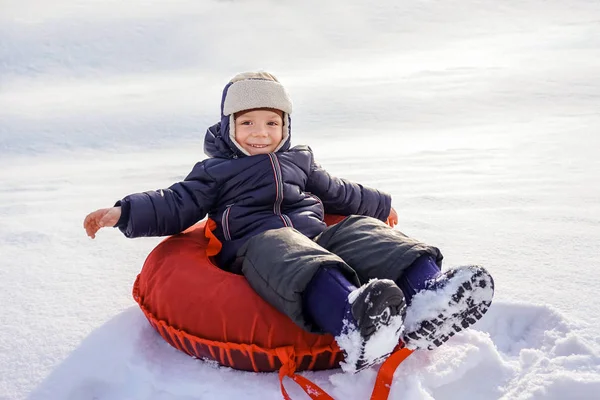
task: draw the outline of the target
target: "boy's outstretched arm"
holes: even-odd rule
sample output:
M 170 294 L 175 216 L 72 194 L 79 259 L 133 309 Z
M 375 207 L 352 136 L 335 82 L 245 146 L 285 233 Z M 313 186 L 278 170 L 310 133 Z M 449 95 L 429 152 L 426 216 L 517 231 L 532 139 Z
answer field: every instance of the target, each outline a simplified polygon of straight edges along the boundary
M 195 166 L 190 174 L 181 182 L 176 183 L 168 188 L 129 195 L 117 202 L 113 208 L 97 210 L 86 217 L 84 225 L 89 236 L 93 238 L 97 230 L 105 226 L 116 226 L 128 237 L 157 236 L 164 236 L 180 233 L 204 217 L 213 205 L 218 193 L 218 186 L 216 181 L 207 173 L 203 161 Z M 113 216 L 108 219 L 103 219 L 102 212 Z M 118 219 L 114 222 L 114 216 L 119 213 Z
M 364 215 L 373 217 L 386 222 L 387 218 L 392 216 L 391 197 L 389 194 L 343 179 L 332 176 L 317 163 L 313 159 L 310 173 L 308 179 L 306 190 L 316 195 L 322 200 L 326 213 L 345 215 Z

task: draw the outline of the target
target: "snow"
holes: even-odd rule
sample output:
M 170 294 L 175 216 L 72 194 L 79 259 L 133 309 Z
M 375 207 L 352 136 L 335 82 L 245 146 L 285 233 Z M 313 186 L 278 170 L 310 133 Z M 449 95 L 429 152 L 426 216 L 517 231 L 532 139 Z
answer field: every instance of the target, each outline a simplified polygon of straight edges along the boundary
M 397 229 L 441 248 L 445 267 L 480 263 L 492 273 L 496 287 L 494 303 L 476 327 L 461 333 L 433 352 L 417 351 L 398 368 L 390 393 L 390 399 L 594 399 L 600 391 L 600 303 L 597 298 L 600 232 L 600 112 L 600 3 L 592 0 L 476 0 L 426 0 L 415 2 L 303 1 L 301 5 L 284 2 L 113 0 L 2 1 L 0 5 L 0 346 L 0 399 L 280 399 L 278 375 L 245 373 L 190 358 L 167 345 L 151 328 L 131 297 L 131 287 L 145 257 L 160 238 L 126 240 L 117 230 L 102 230 L 94 241 L 87 238 L 81 225 L 86 214 L 133 192 L 165 187 L 184 177 L 203 154 L 203 131 L 217 119 L 222 85 L 237 72 L 262 68 L 275 73 L 290 91 L 294 104 L 293 143 L 310 145 L 321 164 L 332 173 L 390 192 L 401 221 Z M 353 376 L 338 370 L 303 373 L 337 399 L 369 399 L 377 370 L 372 367 Z M 307 397 L 290 379 L 285 385 L 294 400 Z

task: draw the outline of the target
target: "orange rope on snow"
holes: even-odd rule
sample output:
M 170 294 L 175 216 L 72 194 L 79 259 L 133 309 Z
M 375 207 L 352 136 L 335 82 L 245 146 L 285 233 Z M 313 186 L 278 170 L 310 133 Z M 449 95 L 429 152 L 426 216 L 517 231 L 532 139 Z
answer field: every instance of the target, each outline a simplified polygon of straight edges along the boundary
M 278 357 L 282 364 L 279 373 L 280 386 L 282 394 L 285 400 L 291 400 L 291 399 L 283 384 L 283 380 L 286 375 L 297 383 L 307 394 L 312 400 L 335 400 L 316 384 L 302 376 L 295 374 L 296 365 L 295 358 L 295 352 L 293 346 L 274 349 Z
M 276 353 L 282 364 L 279 373 L 280 386 L 282 394 L 285 400 L 291 400 L 283 384 L 283 380 L 286 375 L 297 383 L 308 395 L 312 400 L 335 400 L 317 385 L 308 379 L 300 375 L 295 374 L 296 365 L 294 347 L 276 348 Z M 413 353 L 413 350 L 402 348 L 393 353 L 381 366 L 377 375 L 375 385 L 371 396 L 371 400 L 386 400 L 388 399 L 394 374 L 398 366 L 409 356 Z
M 403 348 L 393 353 L 381 366 L 377 375 L 375 385 L 372 393 L 371 400 L 387 400 L 390 392 L 393 376 L 400 363 L 413 353 L 413 350 Z

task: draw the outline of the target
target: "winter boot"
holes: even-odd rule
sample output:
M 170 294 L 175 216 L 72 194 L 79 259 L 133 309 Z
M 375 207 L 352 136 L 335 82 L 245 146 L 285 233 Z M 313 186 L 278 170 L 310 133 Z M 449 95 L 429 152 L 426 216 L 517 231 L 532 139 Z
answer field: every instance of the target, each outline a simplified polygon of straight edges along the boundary
M 404 320 L 406 313 L 406 305 L 403 293 L 392 280 L 384 279 L 372 279 L 366 284 L 349 294 L 349 302 L 351 306 L 351 313 L 355 321 L 355 325 L 347 324 L 342 334 L 336 337 L 338 344 L 346 354 L 346 365 L 341 367 L 348 372 L 357 372 L 382 361 L 388 357 L 397 345 L 404 329 Z
M 399 341 L 403 326 L 403 319 L 406 312 L 406 306 L 403 293 L 393 281 L 375 279 L 358 288 L 351 284 L 337 268 L 322 267 L 308 285 L 304 295 L 304 307 L 311 320 L 324 331 L 334 335 L 339 346 L 345 352 L 345 362 L 341 365 L 345 372 L 357 372 L 386 358 L 393 350 Z
M 406 281 L 402 282 L 400 286 L 410 293 L 406 296 L 410 302 L 405 320 L 405 331 L 402 339 L 406 347 L 413 349 L 433 349 L 440 346 L 456 333 L 473 325 L 485 314 L 491 304 L 494 292 L 494 281 L 487 271 L 483 267 L 471 265 L 448 270 L 442 273 L 438 272 L 433 278 L 426 280 L 419 291 L 415 295 L 406 289 Z M 430 259 L 430 265 L 435 263 Z

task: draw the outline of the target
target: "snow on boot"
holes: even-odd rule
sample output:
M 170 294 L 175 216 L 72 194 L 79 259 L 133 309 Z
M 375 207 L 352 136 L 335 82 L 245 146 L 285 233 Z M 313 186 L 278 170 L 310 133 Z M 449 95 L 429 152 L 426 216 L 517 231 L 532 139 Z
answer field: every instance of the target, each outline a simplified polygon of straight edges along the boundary
M 442 273 L 433 280 L 429 281 L 424 289 L 415 294 L 407 311 L 405 321 L 405 331 L 402 339 L 408 349 L 433 349 L 440 346 L 456 333 L 473 325 L 485 314 L 491 304 L 494 292 L 494 283 L 492 278 L 484 268 L 479 266 L 462 266 Z
M 355 321 L 346 321 L 342 333 L 336 337 L 336 341 L 345 354 L 345 361 L 342 365 L 342 369 L 346 372 L 357 372 L 383 360 L 391 353 L 398 343 L 404 327 L 403 322 L 406 311 L 406 305 L 403 293 L 393 281 L 385 279 L 372 279 L 367 283 L 349 294 L 348 299 L 351 306 L 351 314 Z

